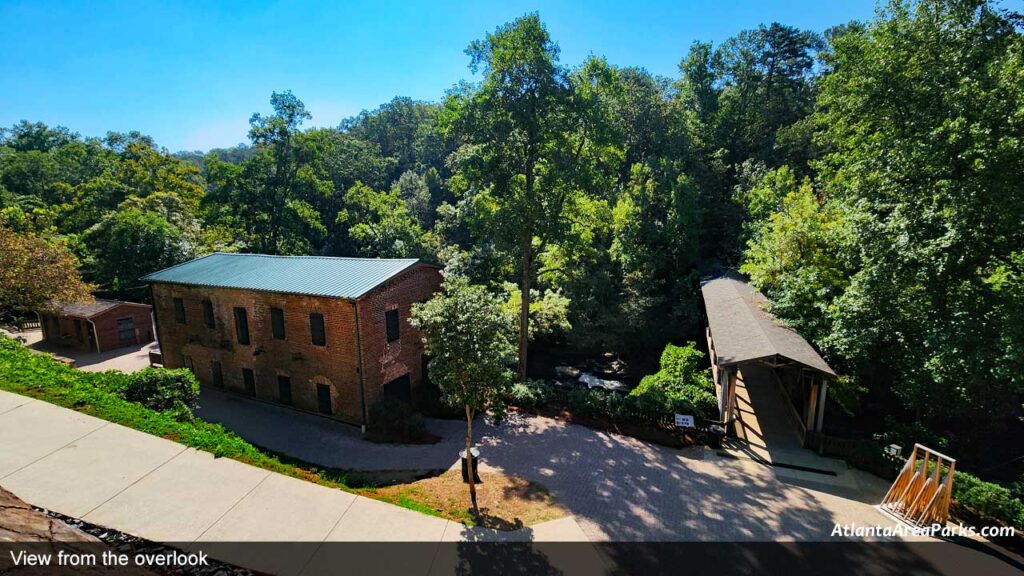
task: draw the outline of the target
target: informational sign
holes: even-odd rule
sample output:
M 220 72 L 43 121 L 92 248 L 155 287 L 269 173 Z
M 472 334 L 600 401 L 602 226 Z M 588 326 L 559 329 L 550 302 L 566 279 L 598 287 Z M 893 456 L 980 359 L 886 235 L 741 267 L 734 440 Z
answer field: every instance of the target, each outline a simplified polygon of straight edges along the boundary
M 675 414 L 675 425 L 680 428 L 694 428 L 695 426 L 694 416 L 690 415 Z

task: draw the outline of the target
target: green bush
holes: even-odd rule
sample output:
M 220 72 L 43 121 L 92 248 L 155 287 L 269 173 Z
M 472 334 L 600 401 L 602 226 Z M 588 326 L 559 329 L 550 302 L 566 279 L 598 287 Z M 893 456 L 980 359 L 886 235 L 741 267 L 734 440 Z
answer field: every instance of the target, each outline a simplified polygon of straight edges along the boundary
M 190 417 L 193 410 L 198 407 L 199 391 L 199 384 L 192 372 L 186 369 L 147 368 L 128 376 L 120 393 L 126 400 L 139 403 L 153 410 L 170 412 L 180 417 Z
M 715 419 L 717 415 L 717 401 L 708 369 L 701 369 L 700 365 L 704 356 L 692 343 L 679 347 L 669 344 L 661 355 L 659 372 L 644 377 L 639 384 L 629 395 L 642 410 L 655 412 L 690 413 L 703 420 Z
M 551 399 L 554 393 L 552 387 L 547 384 L 544 380 L 529 380 L 525 382 L 518 382 L 512 385 L 509 390 L 509 402 L 514 405 L 526 409 L 532 409 L 542 405 Z
M 384 397 L 372 406 L 369 411 L 369 422 L 366 433 L 366 438 L 374 442 L 391 443 L 420 443 L 429 438 L 424 419 L 410 404 L 396 398 Z
M 1024 529 L 1024 502 L 1014 497 L 1009 489 L 994 483 L 983 481 L 968 473 L 957 471 L 954 476 L 953 498 L 959 503 L 981 514 L 1003 522 L 1018 529 Z
M 196 419 L 181 421 L 169 413 L 156 411 L 122 397 L 121 393 L 127 384 L 127 376 L 117 372 L 94 373 L 77 370 L 59 362 L 47 355 L 34 354 L 12 339 L 0 335 L 0 389 L 65 407 L 137 430 L 172 440 L 193 448 L 209 452 L 219 457 L 227 457 L 268 470 L 336 487 L 345 487 L 343 480 L 327 472 L 300 468 L 265 453 L 219 425 Z
M 704 376 L 710 384 L 710 380 L 707 370 L 701 370 L 700 365 L 705 355 L 694 347 L 694 343 L 690 342 L 685 346 L 681 347 L 668 344 L 662 352 L 659 365 L 662 371 L 666 373 L 671 377 L 688 382 L 695 382 Z

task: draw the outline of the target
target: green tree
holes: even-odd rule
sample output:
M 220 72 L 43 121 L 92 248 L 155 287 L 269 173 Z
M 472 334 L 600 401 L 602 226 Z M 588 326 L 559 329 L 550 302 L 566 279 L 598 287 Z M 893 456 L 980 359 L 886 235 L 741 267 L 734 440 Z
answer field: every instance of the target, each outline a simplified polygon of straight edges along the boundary
M 481 70 L 484 78 L 479 86 L 450 97 L 445 111 L 449 129 L 458 132 L 464 143 L 457 162 L 462 178 L 473 188 L 475 209 L 490 237 L 502 247 L 518 254 L 519 284 L 522 295 L 519 326 L 518 378 L 525 379 L 528 348 L 529 296 L 535 273 L 536 241 L 542 242 L 556 238 L 564 229 L 561 215 L 564 202 L 570 190 L 565 181 L 565 172 L 573 153 L 565 134 L 571 107 L 566 72 L 558 64 L 558 48 L 536 14 L 530 14 L 500 27 L 484 39 L 472 42 L 467 50 L 473 71 Z
M 467 457 L 472 471 L 473 420 L 478 413 L 493 409 L 498 415 L 503 413 L 502 401 L 514 375 L 510 369 L 515 357 L 515 347 L 509 331 L 510 318 L 503 310 L 501 299 L 482 286 L 470 284 L 466 277 L 456 274 L 446 274 L 440 293 L 426 303 L 414 305 L 411 323 L 421 331 L 425 345 L 425 352 L 432 357 L 428 367 L 431 381 L 440 389 L 444 401 L 451 406 L 464 409 L 467 425 L 465 441 Z M 475 481 L 470 473 L 469 488 L 474 513 L 478 513 Z
M 327 231 L 315 206 L 317 200 L 332 193 L 331 183 L 320 178 L 301 146 L 300 124 L 311 117 L 303 103 L 290 92 L 273 93 L 271 100 L 275 113 L 266 117 L 255 113 L 250 120 L 250 138 L 257 150 L 254 156 L 241 164 L 228 164 L 209 154 L 206 162 L 210 191 L 207 202 L 222 204 L 221 210 L 214 211 L 218 220 L 234 229 L 244 240 L 243 249 L 270 254 L 306 254 L 327 235 Z
M 147 274 L 191 259 L 196 256 L 195 246 L 189 243 L 184 232 L 155 211 L 143 210 L 137 207 L 126 206 L 120 210 L 110 213 L 85 234 L 84 240 L 93 255 L 87 266 L 91 277 L 100 287 L 115 297 L 137 300 L 146 296 L 145 285 L 139 279 Z
M 382 258 L 432 257 L 434 252 L 432 235 L 424 231 L 409 212 L 396 190 L 380 192 L 358 182 L 345 194 L 345 209 L 338 213 L 337 220 L 338 225 L 347 228 L 353 251 L 360 256 Z
M 1021 414 L 1017 399 L 1024 387 L 1020 374 L 1022 309 L 1014 308 L 1020 249 L 1024 244 L 1024 191 L 1019 177 L 1024 155 L 1024 40 L 1014 20 L 983 0 L 891 1 L 873 22 L 832 32 L 814 122 L 820 131 L 818 142 L 828 152 L 818 164 L 813 188 L 804 184 L 784 197 L 782 213 L 771 218 L 762 238 L 752 247 L 745 268 L 776 304 L 784 319 L 809 328 L 827 354 L 869 391 L 870 397 L 897 418 L 955 443 L 952 448 L 969 460 L 980 457 L 982 444 Z M 893 393 L 902 406 L 892 404 Z
M 407 210 L 416 217 L 421 226 L 425 229 L 431 228 L 433 224 L 433 209 L 431 192 L 426 180 L 412 171 L 405 171 L 396 182 L 394 188 L 405 204 Z

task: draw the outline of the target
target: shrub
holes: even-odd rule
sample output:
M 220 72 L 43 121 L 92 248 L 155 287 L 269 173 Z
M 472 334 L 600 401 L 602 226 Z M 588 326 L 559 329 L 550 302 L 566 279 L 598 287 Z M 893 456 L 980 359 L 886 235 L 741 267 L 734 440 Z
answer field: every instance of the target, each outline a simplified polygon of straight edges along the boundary
M 366 433 L 366 438 L 371 441 L 385 443 L 421 443 L 430 438 L 422 415 L 415 411 L 411 405 L 401 400 L 390 397 L 384 397 L 371 407 L 369 411 L 369 422 Z
M 525 382 L 519 382 L 512 385 L 509 390 L 509 402 L 514 405 L 526 409 L 533 409 L 547 402 L 553 395 L 553 389 L 543 380 L 529 380 Z
M 691 342 L 682 347 L 667 345 L 661 356 L 659 372 L 644 377 L 636 388 L 628 396 L 634 399 L 638 408 L 648 411 L 690 413 L 703 420 L 714 419 L 717 415 L 717 400 L 714 394 L 714 387 L 707 369 L 701 369 L 700 365 L 704 355 Z
M 327 472 L 300 468 L 265 453 L 219 425 L 196 419 L 182 421 L 165 412 L 159 412 L 125 399 L 119 392 L 125 388 L 127 376 L 117 372 L 94 373 L 77 370 L 59 362 L 46 355 L 34 354 L 14 340 L 0 335 L 0 389 L 27 396 L 75 410 L 137 430 L 172 440 L 193 448 L 209 452 L 218 457 L 227 457 L 272 471 L 333 486 L 343 487 L 343 482 Z
M 199 385 L 193 373 L 186 369 L 147 368 L 126 377 L 122 388 L 119 392 L 126 400 L 139 403 L 148 408 L 163 412 L 170 412 L 181 417 L 191 417 L 193 410 L 198 407 Z
M 1024 503 L 1014 497 L 1009 489 L 994 483 L 983 481 L 968 473 L 957 471 L 954 475 L 953 497 L 959 503 L 979 513 L 1020 529 L 1024 528 Z
M 710 380 L 707 376 L 707 370 L 703 370 L 699 367 L 705 355 L 694 347 L 694 343 L 690 342 L 685 346 L 681 347 L 668 344 L 662 352 L 659 365 L 662 371 L 667 373 L 670 377 L 692 383 L 705 378 L 710 385 Z

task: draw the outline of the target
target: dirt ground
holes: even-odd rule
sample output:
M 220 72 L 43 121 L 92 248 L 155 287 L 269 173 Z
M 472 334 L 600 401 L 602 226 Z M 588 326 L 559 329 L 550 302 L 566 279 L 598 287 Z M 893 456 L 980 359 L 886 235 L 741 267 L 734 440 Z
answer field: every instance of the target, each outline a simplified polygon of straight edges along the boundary
M 456 466 L 440 475 L 406 484 L 364 490 L 364 495 L 385 501 L 408 506 L 412 500 L 427 507 L 421 511 L 473 525 L 502 530 L 512 530 L 565 516 L 567 512 L 541 484 L 505 474 L 493 469 L 480 469 L 480 483 L 476 485 L 480 517 L 474 518 L 470 512 L 471 505 L 468 484 L 463 482 L 460 469 Z

